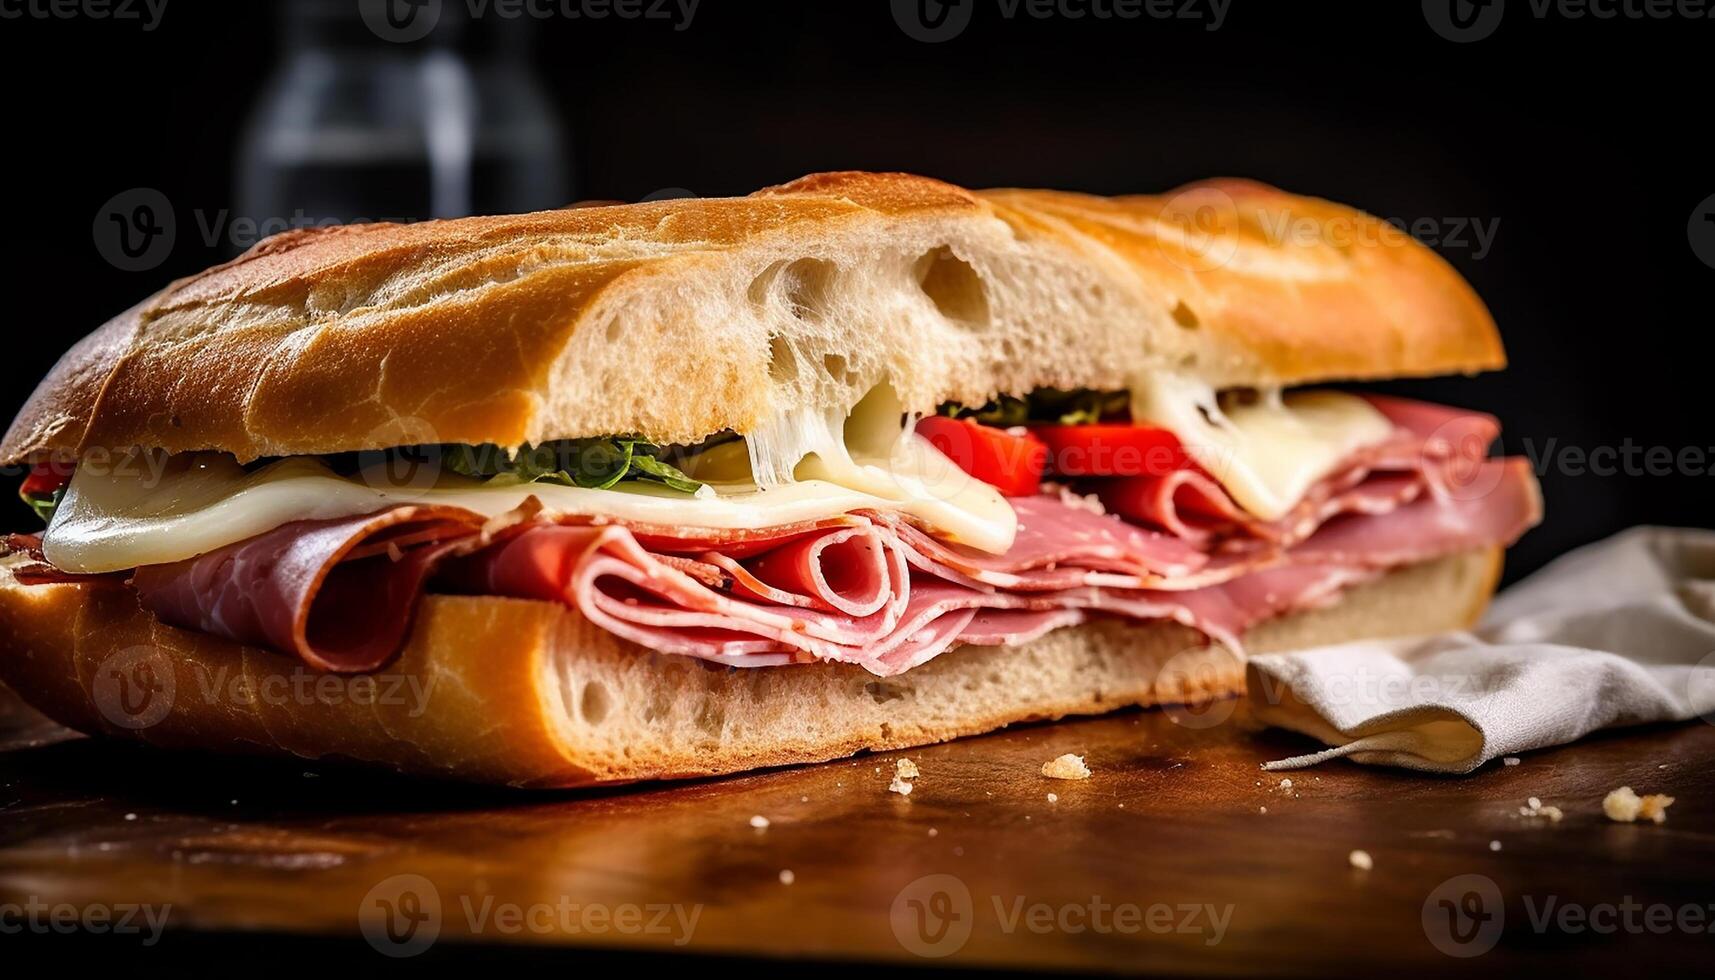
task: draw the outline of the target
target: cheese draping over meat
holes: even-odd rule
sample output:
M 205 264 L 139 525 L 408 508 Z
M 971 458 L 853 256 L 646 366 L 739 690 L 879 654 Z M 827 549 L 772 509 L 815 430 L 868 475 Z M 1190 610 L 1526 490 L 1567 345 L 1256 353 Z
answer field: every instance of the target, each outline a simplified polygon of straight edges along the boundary
M 195 558 L 137 569 L 134 582 L 144 605 L 170 623 L 288 652 L 324 669 L 359 671 L 381 666 L 402 641 L 423 588 L 561 602 L 602 628 L 650 649 L 746 668 L 814 661 L 851 663 L 884 677 L 910 669 L 959 644 L 1015 644 L 1099 616 L 1180 623 L 1231 646 L 1257 621 L 1333 600 L 1342 589 L 1404 564 L 1513 541 L 1541 515 L 1535 481 L 1525 461 L 1484 458 L 1493 420 L 1405 402 L 1376 401 L 1377 411 L 1394 422 L 1388 440 L 1355 450 L 1337 471 L 1312 485 L 1288 513 L 1266 521 L 1239 508 L 1219 487 L 1188 480 L 1162 491 L 1154 529 L 1075 505 L 1058 493 L 1013 499 L 1017 535 L 1001 555 L 944 540 L 898 510 L 868 509 L 760 529 L 673 527 L 529 511 L 499 523 L 476 511 L 405 504 L 370 515 L 294 522 Z

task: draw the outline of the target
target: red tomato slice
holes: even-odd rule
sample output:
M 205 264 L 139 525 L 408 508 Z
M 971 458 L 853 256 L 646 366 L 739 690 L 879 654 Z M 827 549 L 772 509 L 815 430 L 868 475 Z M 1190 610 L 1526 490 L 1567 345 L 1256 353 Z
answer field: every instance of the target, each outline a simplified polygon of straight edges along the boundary
M 1084 425 L 1041 425 L 1032 427 L 1032 431 L 1049 449 L 1049 468 L 1055 475 L 1071 477 L 1114 477 L 1161 476 L 1191 465 L 1178 438 L 1166 429 L 1144 425 L 1099 423 Z
M 936 416 L 919 420 L 916 431 L 973 477 L 991 485 L 1007 496 L 1028 496 L 1038 493 L 1048 452 L 1047 447 L 1032 434 L 1015 435 L 1006 430 L 969 421 Z
M 25 479 L 19 490 L 21 495 L 38 496 L 48 496 L 69 483 L 74 467 L 70 462 L 60 461 L 34 464 L 30 473 Z

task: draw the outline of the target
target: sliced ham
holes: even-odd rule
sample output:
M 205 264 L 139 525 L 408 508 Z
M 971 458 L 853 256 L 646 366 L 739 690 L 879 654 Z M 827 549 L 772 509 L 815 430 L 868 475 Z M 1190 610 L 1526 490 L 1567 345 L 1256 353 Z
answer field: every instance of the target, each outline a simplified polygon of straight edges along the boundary
M 430 583 L 445 591 L 563 602 L 600 627 L 647 648 L 744 668 L 826 660 L 855 664 L 883 677 L 910 669 L 959 644 L 1012 645 L 1100 616 L 1177 622 L 1236 648 L 1243 631 L 1263 619 L 1332 601 L 1342 590 L 1397 566 L 1514 540 L 1541 515 L 1535 482 L 1523 460 L 1485 460 L 1494 420 L 1391 398 L 1375 404 L 1397 425 L 1395 437 L 1353 456 L 1283 519 L 1262 523 L 1242 513 L 1215 482 L 1192 470 L 1145 487 L 1157 528 L 1140 527 L 1060 493 L 1013 499 L 1020 526 L 1013 549 L 996 556 L 944 541 L 902 515 L 874 511 L 754 531 L 715 531 L 549 520 L 530 508 L 498 522 L 455 508 L 401 507 L 357 518 L 293 524 L 186 562 L 137 569 L 132 581 L 144 605 L 166 622 L 280 650 L 327 671 L 364 671 L 383 665 L 405 641 L 416 600 Z
M 841 612 L 853 616 L 865 616 L 881 610 L 890 597 L 891 582 L 905 572 L 896 562 L 897 552 L 868 525 L 839 528 L 817 535 L 793 539 L 744 563 L 725 553 L 707 552 L 702 559 L 730 573 L 734 579 L 734 591 L 747 596 L 791 606 Z
M 1020 609 L 987 609 L 977 612 L 965 626 L 960 638 L 965 642 L 978 645 L 1001 646 L 1027 643 L 1057 629 L 1081 624 L 1089 617 L 1085 610 L 1073 608 L 1042 610 Z
M 1309 536 L 1328 521 L 1342 514 L 1382 514 L 1425 493 L 1472 487 L 1488 477 L 1482 468 L 1490 446 L 1499 435 L 1499 423 L 1492 416 L 1394 397 L 1366 396 L 1368 401 L 1396 426 L 1393 437 L 1353 454 L 1342 466 L 1313 485 L 1287 515 L 1267 522 L 1245 513 L 1218 482 L 1200 469 L 1188 468 L 1165 474 L 1092 481 L 1090 488 L 1108 509 L 1210 550 L 1243 550 L 1262 545 L 1286 548 Z
M 1400 430 L 1407 433 L 1423 446 L 1422 452 L 1432 457 L 1461 455 L 1483 458 L 1499 435 L 1501 427 L 1498 419 L 1488 414 L 1399 397 L 1368 394 L 1362 396 Z
M 479 547 L 485 518 L 460 508 L 397 507 L 374 514 L 345 519 L 295 522 L 250 539 L 180 563 L 139 567 L 132 578 L 143 606 L 166 622 L 297 655 L 310 666 L 332 671 L 355 672 L 372 670 L 392 659 L 404 641 L 417 600 L 437 562 L 455 550 Z
M 1540 490 L 1527 460 L 1520 458 L 1487 460 L 1476 468 L 1477 476 L 1464 492 L 1425 495 L 1378 518 L 1346 516 L 1328 522 L 1290 552 L 1303 562 L 1361 564 L 1376 568 L 1387 568 L 1419 560 L 1429 541 L 1443 554 L 1512 542 L 1541 518 Z
M 871 517 L 890 526 L 912 546 L 916 564 L 924 570 L 977 585 L 1020 590 L 1045 590 L 1089 584 L 1093 573 L 1107 573 L 1138 585 L 1187 578 L 1207 565 L 1210 558 L 1190 542 L 1071 505 L 1054 494 L 1010 499 L 1019 522 L 1014 545 L 1003 555 L 997 556 L 942 541 L 898 515 L 875 514 Z

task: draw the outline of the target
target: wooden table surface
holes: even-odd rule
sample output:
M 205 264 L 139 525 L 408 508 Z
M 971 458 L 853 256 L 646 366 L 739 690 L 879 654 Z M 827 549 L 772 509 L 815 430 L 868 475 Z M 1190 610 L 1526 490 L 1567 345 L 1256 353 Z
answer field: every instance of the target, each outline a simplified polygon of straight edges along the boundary
M 158 943 L 110 936 L 138 967 L 200 938 L 268 935 L 271 951 L 342 936 L 341 953 L 385 965 L 385 953 L 422 954 L 410 964 L 479 950 L 603 956 L 616 950 L 917 966 L 944 964 L 1184 974 L 1321 974 L 1333 969 L 1428 973 L 1557 968 L 1610 971 L 1659 964 L 1706 968 L 1715 945 L 1715 726 L 1699 723 L 1605 735 L 1462 778 L 1435 778 L 1337 763 L 1280 777 L 1259 771 L 1259 762 L 1306 750 L 1305 739 L 1261 728 L 1231 702 L 1187 724 L 1160 710 L 1025 728 L 926 749 L 715 781 L 572 793 L 501 794 L 304 765 L 169 754 L 66 736 L 12 706 L 0 714 L 0 904 L 169 907 Z M 1621 784 L 1677 796 L 1666 825 L 1621 825 L 1603 818 L 1602 795 Z M 1094 776 L 1076 783 L 1042 778 L 1040 764 L 1067 751 L 1086 755 Z M 888 792 L 896 757 L 921 767 L 910 797 Z M 1560 822 L 1518 816 L 1530 796 L 1565 811 Z M 1372 855 L 1372 870 L 1351 867 L 1354 848 Z

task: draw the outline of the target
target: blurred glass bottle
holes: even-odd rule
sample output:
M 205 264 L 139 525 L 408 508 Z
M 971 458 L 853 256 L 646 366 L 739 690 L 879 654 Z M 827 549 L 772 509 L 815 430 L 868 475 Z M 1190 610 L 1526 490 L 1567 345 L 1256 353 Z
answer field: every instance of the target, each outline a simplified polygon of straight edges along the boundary
M 572 200 L 565 136 L 542 87 L 530 68 L 523 19 L 468 20 L 463 4 L 402 0 L 298 0 L 282 6 L 284 55 L 252 110 L 239 152 L 238 213 L 262 223 L 267 233 L 296 225 L 510 213 L 559 207 Z

